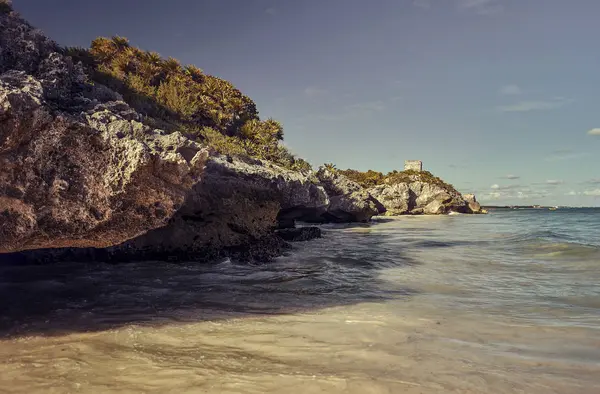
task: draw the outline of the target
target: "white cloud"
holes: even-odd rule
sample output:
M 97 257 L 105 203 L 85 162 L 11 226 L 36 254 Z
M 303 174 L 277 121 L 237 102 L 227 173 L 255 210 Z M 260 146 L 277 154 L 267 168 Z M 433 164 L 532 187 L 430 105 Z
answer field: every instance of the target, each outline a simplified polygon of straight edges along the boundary
M 483 201 L 498 200 L 508 201 L 509 200 L 519 199 L 542 198 L 549 194 L 544 190 L 533 190 L 528 187 L 524 187 L 520 185 L 512 185 L 502 186 L 496 184 L 491 187 L 492 191 L 487 193 L 483 192 L 477 193 L 479 198 L 478 199 Z
M 368 102 L 358 103 L 347 106 L 347 111 L 354 111 L 377 112 L 381 112 L 386 109 L 386 105 L 383 101 L 380 100 Z
M 492 193 L 485 194 L 478 198 L 481 201 L 487 201 L 500 199 L 502 197 L 502 193 L 496 192 L 490 192 Z
M 600 184 L 600 178 L 595 178 L 584 182 L 584 183 L 591 184 Z
M 504 112 L 526 112 L 535 111 L 550 110 L 559 108 L 564 106 L 572 102 L 574 100 L 561 97 L 556 97 L 550 100 L 528 101 L 521 101 L 511 105 L 501 106 L 497 107 L 497 110 Z
M 587 134 L 590 135 L 596 136 L 600 136 L 600 128 L 594 128 L 590 130 L 589 130 Z
M 563 181 L 561 180 L 548 180 L 547 179 L 546 184 L 551 185 L 558 185 L 563 184 Z
M 522 186 L 518 184 L 508 185 L 501 185 L 495 184 L 491 186 L 492 191 L 493 190 L 500 190 L 505 191 L 518 189 L 523 187 Z
M 496 190 L 489 193 L 483 193 L 477 196 L 480 201 L 490 201 L 497 200 L 508 201 L 517 199 L 522 200 L 529 199 L 527 200 L 532 200 L 544 198 L 551 194 L 544 190 L 536 191 L 526 188 L 521 189 L 523 190 Z
M 520 179 L 520 176 L 515 175 L 511 174 L 509 174 L 504 177 L 504 178 L 509 180 L 513 180 Z
M 521 88 L 516 85 L 513 84 L 504 86 L 500 89 L 500 93 L 504 95 L 519 95 L 523 93 Z
M 309 97 L 318 97 L 326 95 L 328 92 L 327 90 L 314 86 L 309 86 L 311 87 L 307 87 L 304 91 L 305 95 Z
M 600 189 L 595 189 L 593 190 L 587 190 L 582 193 L 587 196 L 600 197 Z
M 565 194 L 567 196 L 575 196 L 581 194 L 577 192 L 572 190 Z

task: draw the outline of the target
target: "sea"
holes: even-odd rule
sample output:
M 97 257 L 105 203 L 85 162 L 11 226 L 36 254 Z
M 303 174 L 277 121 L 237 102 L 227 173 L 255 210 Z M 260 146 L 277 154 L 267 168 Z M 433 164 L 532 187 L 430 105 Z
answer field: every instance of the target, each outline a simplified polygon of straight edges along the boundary
M 322 239 L 296 244 L 290 252 L 270 263 L 246 264 L 223 260 L 208 264 L 153 261 L 115 265 L 83 262 L 46 265 L 0 265 L 0 393 L 9 393 L 443 393 L 537 393 L 600 394 L 600 209 L 560 209 L 553 211 L 542 209 L 496 209 L 485 215 L 380 217 L 367 224 L 324 225 Z

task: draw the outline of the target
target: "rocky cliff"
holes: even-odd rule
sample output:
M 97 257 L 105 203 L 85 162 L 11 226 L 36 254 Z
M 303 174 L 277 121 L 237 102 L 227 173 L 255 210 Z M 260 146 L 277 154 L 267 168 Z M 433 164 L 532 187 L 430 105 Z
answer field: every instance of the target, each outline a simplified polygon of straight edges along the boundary
M 285 246 L 273 233 L 279 213 L 302 208 L 322 213 L 330 203 L 325 191 L 306 175 L 253 159 L 236 159 L 213 154 L 208 162 L 208 149 L 175 131 L 166 132 L 141 123 L 142 116 L 128 105 L 119 94 L 97 83 L 91 83 L 81 66 L 62 54 L 61 48 L 14 13 L 4 7 L 0 16 L 0 253 L 39 249 L 29 254 L 36 258 L 70 256 L 74 258 L 95 256 L 131 258 L 184 254 L 216 255 L 225 250 L 243 249 L 251 254 L 276 254 Z
M 476 203 L 472 203 L 451 186 L 425 172 L 419 173 L 412 173 L 389 177 L 384 184 L 375 186 L 368 189 L 369 193 L 383 204 L 387 210 L 385 214 L 391 216 L 410 214 L 444 214 L 452 212 L 463 213 L 479 213 L 481 208 Z M 473 202 L 476 197 L 472 196 Z
M 4 257 L 43 260 L 69 259 L 86 260 L 178 259 L 183 258 L 206 259 L 226 255 L 249 259 L 265 259 L 281 253 L 287 246 L 284 240 L 305 240 L 321 234 L 316 230 L 291 231 L 296 220 L 315 222 L 364 222 L 378 214 L 443 213 L 451 210 L 468 211 L 470 202 L 450 190 L 438 188 L 416 179 L 404 185 L 398 182 L 367 189 L 337 171 L 321 168 L 316 172 L 287 169 L 268 161 L 253 159 L 243 155 L 223 155 L 204 145 L 203 139 L 190 139 L 190 119 L 183 125 L 187 133 L 177 131 L 172 118 L 168 122 L 168 131 L 157 128 L 161 120 L 144 117 L 125 101 L 122 95 L 95 81 L 61 48 L 3 5 L 0 9 L 0 252 Z M 151 94 L 142 100 L 147 105 L 152 99 Z
M 321 167 L 316 174 L 316 176 L 330 198 L 330 203 L 326 212 L 321 216 L 324 221 L 331 222 L 367 222 L 374 216 L 385 213 L 386 209 L 383 205 L 366 190 L 357 183 L 334 171 Z
M 17 256 L 42 260 L 65 259 L 129 260 L 133 259 L 198 257 L 209 258 L 224 254 L 264 258 L 279 254 L 286 246 L 282 239 L 305 239 L 318 233 L 307 231 L 297 236 L 288 231 L 278 237 L 274 231 L 278 224 L 287 222 L 286 228 L 297 219 L 317 218 L 321 221 L 364 221 L 377 212 L 374 199 L 359 187 L 319 171 L 322 180 L 310 173 L 287 170 L 270 162 L 241 157 L 222 156 L 209 149 L 177 132 L 158 130 L 142 122 L 144 118 L 123 100 L 123 96 L 96 82 L 92 83 L 80 64 L 76 64 L 53 42 L 14 13 L 5 9 L 0 17 L 0 253 L 34 250 Z
M 200 180 L 207 152 L 198 144 L 185 138 L 179 133 L 166 134 L 136 121 L 140 117 L 113 92 L 87 83 L 85 74 L 67 58 L 61 55 L 56 45 L 13 13 L 5 10 L 0 16 L 0 252 L 42 248 L 73 247 L 105 247 L 119 243 L 166 224 L 183 203 L 187 194 Z
M 126 260 L 155 258 L 168 259 L 188 257 L 205 260 L 220 256 L 230 255 L 247 260 L 252 259 L 264 260 L 279 254 L 287 247 L 274 232 L 280 213 L 295 209 L 312 209 L 318 211 L 325 208 L 329 203 L 328 196 L 322 188 L 310 181 L 308 177 L 300 173 L 284 169 L 271 163 L 249 158 L 233 158 L 214 154 L 207 161 L 202 181 L 195 186 L 183 205 L 166 226 L 153 230 L 142 236 L 102 252 L 104 256 L 109 255 L 113 258 Z

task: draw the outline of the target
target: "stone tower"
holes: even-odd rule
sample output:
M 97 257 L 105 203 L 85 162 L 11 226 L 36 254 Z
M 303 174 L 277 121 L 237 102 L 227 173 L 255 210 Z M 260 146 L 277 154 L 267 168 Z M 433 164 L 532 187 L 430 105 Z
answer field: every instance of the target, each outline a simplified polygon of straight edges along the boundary
M 405 162 L 404 169 L 405 171 L 410 170 L 421 172 L 422 170 L 422 161 L 418 160 L 406 160 Z

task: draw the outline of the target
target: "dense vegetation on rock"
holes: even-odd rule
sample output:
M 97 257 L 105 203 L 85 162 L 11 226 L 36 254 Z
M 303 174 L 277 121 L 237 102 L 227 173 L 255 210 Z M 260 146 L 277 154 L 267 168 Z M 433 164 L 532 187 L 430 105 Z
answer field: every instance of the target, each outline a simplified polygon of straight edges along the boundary
M 3 13 L 7 13 L 13 10 L 12 9 L 12 8 L 10 0 L 0 0 L 0 14 Z
M 163 59 L 158 53 L 141 50 L 130 45 L 127 39 L 116 36 L 112 38 L 96 38 L 89 49 L 79 48 L 67 48 L 64 52 L 77 62 L 81 61 L 92 81 L 106 86 L 122 95 L 125 101 L 144 116 L 144 123 L 167 130 L 181 130 L 188 137 L 208 145 L 220 153 L 232 155 L 246 155 L 270 161 L 292 170 L 306 170 L 311 168 L 307 162 L 292 155 L 281 143 L 283 139 L 283 126 L 274 119 L 261 120 L 254 102 L 225 80 L 209 75 L 193 65 L 183 66 L 174 58 Z
M 412 170 L 398 171 L 394 170 L 386 174 L 376 171 L 370 170 L 363 172 L 351 169 L 343 170 L 337 169 L 331 164 L 327 164 L 326 167 L 331 170 L 332 168 L 339 173 L 347 177 L 365 188 L 369 188 L 381 185 L 388 184 L 409 183 L 418 181 L 434 185 L 440 186 L 450 191 L 458 193 L 453 186 L 445 182 L 441 178 L 434 176 L 430 171 L 416 171 Z

